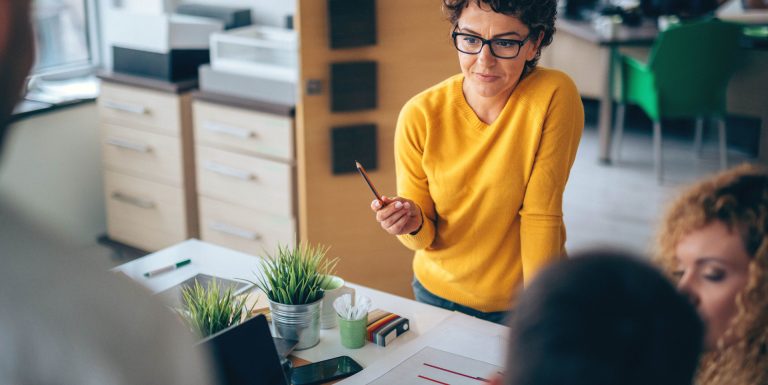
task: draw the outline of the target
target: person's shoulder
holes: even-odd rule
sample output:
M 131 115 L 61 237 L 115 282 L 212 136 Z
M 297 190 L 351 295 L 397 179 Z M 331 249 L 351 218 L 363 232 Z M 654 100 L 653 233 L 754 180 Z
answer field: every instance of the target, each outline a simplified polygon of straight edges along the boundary
M 534 87 L 540 89 L 545 89 L 554 92 L 558 91 L 573 95 L 578 95 L 578 91 L 574 81 L 569 75 L 562 71 L 555 69 L 537 66 L 532 72 L 527 75 L 527 82 L 530 87 Z
M 18 383 L 40 383 L 40 379 L 57 377 L 65 384 L 103 382 L 102 374 L 109 373 L 119 383 L 210 384 L 208 353 L 194 347 L 196 339 L 174 313 L 142 287 L 127 277 L 108 271 L 113 265 L 102 253 L 86 251 L 42 230 L 21 211 L 3 201 L 0 196 L 0 254 L 4 257 L 0 272 L 0 308 L 13 310 L 0 313 L 0 335 L 12 335 L 12 339 L 0 345 L 0 378 L 3 378 L 4 353 L 12 352 L 20 346 L 31 355 L 41 358 L 32 371 L 23 369 L 13 375 L 24 379 Z M 65 360 L 67 364 L 63 371 L 59 360 L 44 360 L 64 351 L 69 353 Z M 159 369 L 149 372 L 134 369 L 151 366 Z M 91 371 L 94 361 L 100 364 L 99 370 Z
M 409 99 L 403 107 L 403 111 L 415 111 L 413 110 L 429 111 L 443 106 L 453 98 L 455 97 L 456 89 L 460 89 L 461 83 L 463 78 L 463 74 L 456 74 L 420 92 Z

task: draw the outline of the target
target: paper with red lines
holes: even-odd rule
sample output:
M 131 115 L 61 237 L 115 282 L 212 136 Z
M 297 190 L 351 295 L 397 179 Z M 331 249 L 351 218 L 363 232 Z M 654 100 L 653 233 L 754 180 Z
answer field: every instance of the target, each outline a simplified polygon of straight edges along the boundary
M 504 353 L 508 344 L 508 328 L 459 313 L 454 313 L 423 334 L 414 333 L 415 338 L 402 345 L 389 347 L 380 347 L 377 359 L 364 366 L 364 370 L 338 383 L 338 385 L 361 385 L 372 384 L 405 385 L 411 384 L 436 385 L 443 383 L 454 385 L 470 384 L 475 385 L 485 385 L 481 379 L 488 379 L 504 365 Z
M 501 367 L 489 363 L 430 347 L 425 347 L 418 352 L 396 366 L 369 384 L 374 385 L 389 385 L 393 384 L 404 385 L 483 385 L 488 383 L 492 377 L 496 376 L 502 371 Z

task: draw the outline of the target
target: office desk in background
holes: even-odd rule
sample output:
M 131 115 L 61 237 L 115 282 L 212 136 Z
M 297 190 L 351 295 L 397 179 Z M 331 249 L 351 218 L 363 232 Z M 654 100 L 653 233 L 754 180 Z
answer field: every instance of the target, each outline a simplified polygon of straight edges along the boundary
M 506 328 L 502 326 L 358 285 L 346 283 L 358 293 L 370 297 L 374 307 L 396 313 L 409 319 L 410 323 L 410 331 L 402 335 L 383 348 L 368 341 L 361 349 L 347 349 L 341 345 L 338 327 L 330 329 L 320 329 L 320 344 L 310 349 L 293 352 L 300 362 L 315 362 L 347 354 L 358 362 L 365 368 L 373 368 L 364 375 L 369 377 L 372 373 L 386 373 L 385 363 L 398 362 L 403 353 L 409 355 L 427 344 L 433 345 L 434 333 L 431 340 L 427 332 L 445 332 L 445 327 L 455 327 L 455 325 L 468 325 L 469 330 L 483 330 L 477 333 L 477 338 L 483 338 L 483 334 L 492 333 L 496 335 L 505 334 Z M 255 272 L 259 270 L 258 258 L 250 255 L 194 239 L 191 239 L 116 267 L 113 271 L 123 273 L 155 293 L 159 293 L 184 281 L 200 273 L 236 280 L 243 278 L 253 280 Z M 483 347 L 484 351 L 475 355 L 485 355 L 488 362 L 501 362 L 503 339 L 493 338 L 496 348 L 489 345 Z M 185 259 L 191 259 L 191 263 L 181 268 L 150 278 L 143 276 L 145 272 L 164 266 L 170 265 Z M 440 338 L 443 344 L 455 344 L 460 343 L 449 338 Z M 458 339 L 457 333 L 451 333 Z M 473 347 L 466 347 L 470 352 Z
M 599 161 L 604 164 L 611 164 L 611 137 L 613 125 L 613 92 L 618 76 L 613 65 L 619 53 L 630 55 L 646 62 L 650 49 L 658 33 L 658 29 L 652 21 L 646 19 L 640 27 L 619 26 L 615 35 L 608 37 L 595 30 L 590 22 L 558 19 L 556 23 L 557 30 L 552 45 L 542 51 L 541 65 L 565 71 L 574 81 L 583 97 L 599 99 L 601 105 L 598 120 L 599 150 Z M 739 67 L 729 83 L 728 92 L 728 113 L 760 118 L 761 120 L 758 154 L 760 161 L 768 164 L 768 50 L 761 44 L 746 45 L 742 41 L 743 55 L 739 59 Z
M 760 133 L 758 153 L 759 160 L 764 164 L 768 164 L 768 38 L 751 38 L 744 35 L 740 43 L 743 49 L 742 55 L 739 59 L 738 69 L 730 80 L 728 87 L 727 102 L 727 109 L 729 113 L 760 118 Z M 768 19 L 764 19 L 765 23 L 768 24 Z
M 600 109 L 598 121 L 599 147 L 599 161 L 606 164 L 610 163 L 614 83 L 617 75 L 613 64 L 616 60 L 620 49 L 635 49 L 641 57 L 646 54 L 658 34 L 658 30 L 652 21 L 645 20 L 641 26 L 633 27 L 618 25 L 614 35 L 608 36 L 599 33 L 589 21 L 576 21 L 561 18 L 556 21 L 556 33 L 552 45 L 542 52 L 542 65 L 564 71 L 572 77 L 582 96 L 599 99 Z

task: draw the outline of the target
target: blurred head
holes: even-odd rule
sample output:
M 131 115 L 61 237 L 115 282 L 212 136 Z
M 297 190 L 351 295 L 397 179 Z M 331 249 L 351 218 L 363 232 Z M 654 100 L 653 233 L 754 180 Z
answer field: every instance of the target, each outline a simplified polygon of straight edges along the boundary
M 768 340 L 768 246 L 768 171 L 754 166 L 743 165 L 709 178 L 689 188 L 671 205 L 664 218 L 659 234 L 657 258 L 666 271 L 674 277 L 680 290 L 689 297 L 705 322 L 706 330 L 705 346 L 708 351 L 721 357 L 717 363 L 703 363 L 703 373 L 715 372 L 762 373 L 764 377 L 768 365 L 765 351 Z M 741 365 L 751 365 L 747 369 Z
M 554 265 L 543 271 L 523 294 L 513 313 L 510 325 L 510 348 L 508 353 L 505 384 L 514 385 L 546 385 L 550 384 L 589 385 L 617 384 L 632 385 L 671 385 L 690 384 L 699 358 L 703 329 L 700 319 L 690 304 L 658 270 L 633 257 L 622 253 L 590 252 Z
M 458 51 L 460 65 L 465 78 L 465 92 L 472 92 L 484 97 L 493 97 L 499 95 L 508 95 L 524 73 L 530 72 L 537 64 L 543 46 L 551 44 L 555 29 L 556 0 L 443 0 L 444 8 L 453 26 L 453 32 L 461 34 L 452 38 Z M 494 39 L 494 43 L 482 45 L 482 41 L 476 38 Z M 479 53 L 473 54 L 466 52 L 476 52 L 479 48 Z
M 2 151 L 2 146 L 7 127 L 8 119 L 14 107 L 21 97 L 25 80 L 33 63 L 34 53 L 34 46 L 30 16 L 30 0 L 0 0 L 0 151 Z

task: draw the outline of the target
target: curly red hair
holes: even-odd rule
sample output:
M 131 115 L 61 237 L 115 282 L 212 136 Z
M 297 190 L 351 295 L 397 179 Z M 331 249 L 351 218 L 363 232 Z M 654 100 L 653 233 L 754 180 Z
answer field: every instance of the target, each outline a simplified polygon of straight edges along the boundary
M 740 384 L 768 384 L 768 214 L 768 170 L 752 165 L 742 165 L 700 182 L 685 191 L 669 208 L 660 227 L 655 258 L 670 274 L 675 268 L 675 247 L 684 236 L 713 222 L 719 221 L 740 235 L 746 249 L 751 258 L 747 285 L 737 296 L 736 301 L 738 312 L 726 334 L 736 336 L 738 342 L 724 348 L 722 337 L 718 343 L 718 348 L 704 355 L 696 381 L 700 385 Z

